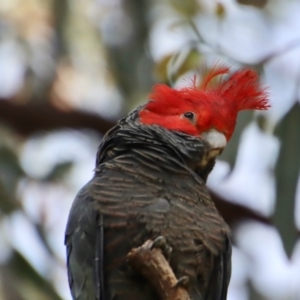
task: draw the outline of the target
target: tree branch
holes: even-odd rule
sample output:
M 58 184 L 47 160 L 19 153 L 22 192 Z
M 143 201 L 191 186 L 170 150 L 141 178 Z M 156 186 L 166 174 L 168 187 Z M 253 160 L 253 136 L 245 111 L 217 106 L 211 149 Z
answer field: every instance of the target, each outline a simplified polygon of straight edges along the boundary
M 142 275 L 153 287 L 159 296 L 159 300 L 190 300 L 187 290 L 181 285 L 177 285 L 178 281 L 173 272 L 169 264 L 163 254 L 161 248 L 155 248 L 151 249 L 153 242 L 154 241 L 148 240 L 140 247 L 131 250 L 131 251 L 127 256 L 129 262 L 135 271 Z
M 234 203 L 229 200 L 221 196 L 216 194 L 214 191 L 210 190 L 210 193 L 213 200 L 217 208 L 228 225 L 232 227 L 233 226 L 237 223 L 247 219 L 254 220 L 255 220 L 264 224 L 271 224 L 271 220 L 268 218 L 247 207 L 240 204 Z
M 15 129 L 20 135 L 28 135 L 42 131 L 48 131 L 66 128 L 71 128 L 76 129 L 87 128 L 92 129 L 102 134 L 103 134 L 112 127 L 116 123 L 105 119 L 95 114 L 81 111 L 62 111 L 48 103 L 30 103 L 23 105 L 19 105 L 5 99 L 0 99 L 0 121 L 9 125 Z

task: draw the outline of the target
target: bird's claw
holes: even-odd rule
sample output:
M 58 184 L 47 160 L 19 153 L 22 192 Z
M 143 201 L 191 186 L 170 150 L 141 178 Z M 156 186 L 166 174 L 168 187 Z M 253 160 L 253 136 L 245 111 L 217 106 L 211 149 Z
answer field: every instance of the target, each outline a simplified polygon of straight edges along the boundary
M 188 276 L 184 276 L 180 278 L 175 285 L 174 288 L 182 287 L 186 289 L 188 288 L 189 282 L 189 278 Z
M 153 242 L 151 247 L 151 251 L 154 248 L 164 248 L 166 245 L 166 240 L 164 236 L 160 236 L 156 238 Z
M 164 236 L 158 236 L 153 242 L 150 249 L 152 250 L 154 248 L 160 248 L 162 251 L 167 260 L 169 261 L 171 256 L 172 250 L 172 248 L 168 245 L 166 240 Z

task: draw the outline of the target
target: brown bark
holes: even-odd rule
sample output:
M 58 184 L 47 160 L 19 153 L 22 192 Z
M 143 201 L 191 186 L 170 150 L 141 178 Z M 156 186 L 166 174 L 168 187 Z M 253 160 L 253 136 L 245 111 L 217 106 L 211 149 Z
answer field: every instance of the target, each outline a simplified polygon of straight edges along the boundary
M 156 248 L 150 249 L 154 241 L 148 240 L 140 247 L 131 250 L 127 257 L 132 267 L 141 275 L 146 278 L 156 291 L 160 298 L 160 300 L 189 300 L 190 298 L 186 289 L 181 285 L 177 285 L 178 281 L 171 268 L 168 262 L 162 252 L 161 248 Z

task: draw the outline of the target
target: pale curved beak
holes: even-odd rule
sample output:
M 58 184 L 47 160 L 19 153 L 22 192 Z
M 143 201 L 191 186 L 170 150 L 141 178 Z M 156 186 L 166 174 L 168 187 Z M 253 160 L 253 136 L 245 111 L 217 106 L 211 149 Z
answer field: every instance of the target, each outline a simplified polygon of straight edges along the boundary
M 221 151 L 226 147 L 227 143 L 227 141 L 225 135 L 214 129 L 212 129 L 210 130 L 205 132 L 200 135 L 200 137 L 211 145 L 212 149 L 220 149 Z
M 204 167 L 210 161 L 220 155 L 227 144 L 227 140 L 225 136 L 225 135 L 214 129 L 205 132 L 200 135 L 201 139 L 205 140 L 211 147 L 206 156 L 201 158 L 203 159 L 201 161 L 199 166 Z

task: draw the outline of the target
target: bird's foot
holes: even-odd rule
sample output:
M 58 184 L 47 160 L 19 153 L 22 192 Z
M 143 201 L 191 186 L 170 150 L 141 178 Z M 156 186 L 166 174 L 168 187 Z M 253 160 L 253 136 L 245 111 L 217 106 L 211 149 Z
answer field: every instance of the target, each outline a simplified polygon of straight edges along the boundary
M 189 300 L 191 299 L 187 288 L 184 287 L 188 285 L 189 279 L 186 275 L 178 280 L 175 275 L 175 274 L 166 258 L 171 252 L 171 247 L 167 246 L 166 238 L 160 236 L 153 241 L 149 239 L 142 246 L 133 249 L 128 253 L 127 257 L 130 264 L 136 272 L 144 277 L 156 291 L 159 296 L 159 299 L 174 299 Z M 167 256 L 163 253 L 167 253 Z
M 188 288 L 189 282 L 189 278 L 188 276 L 184 276 L 180 278 L 175 285 L 174 288 L 182 287 L 186 289 Z
M 160 248 L 162 251 L 164 255 L 167 260 L 168 261 L 169 261 L 172 253 L 172 248 L 168 245 L 165 237 L 163 236 L 158 236 L 153 242 L 150 249 L 156 248 Z

